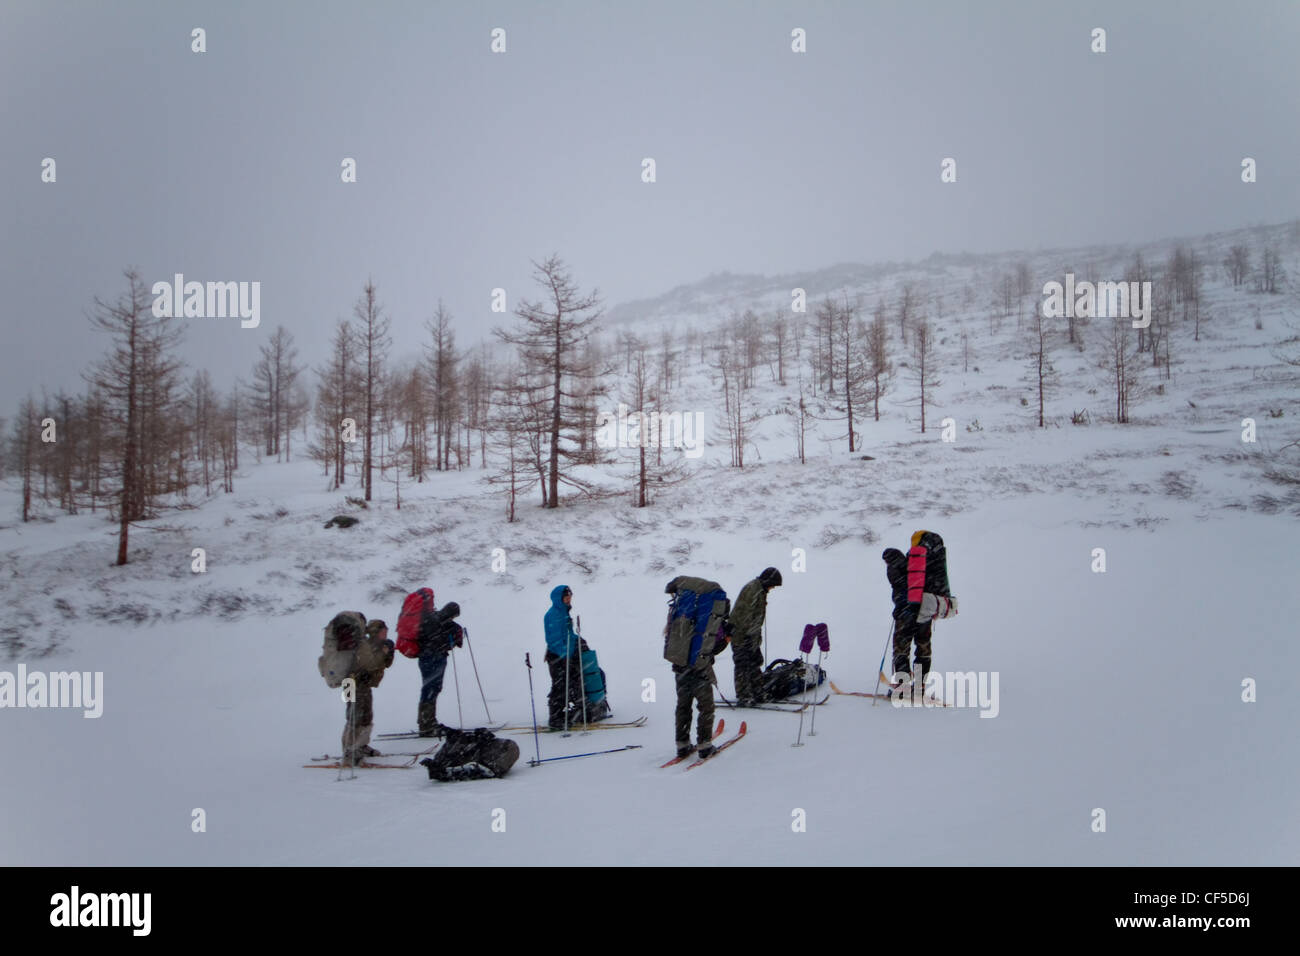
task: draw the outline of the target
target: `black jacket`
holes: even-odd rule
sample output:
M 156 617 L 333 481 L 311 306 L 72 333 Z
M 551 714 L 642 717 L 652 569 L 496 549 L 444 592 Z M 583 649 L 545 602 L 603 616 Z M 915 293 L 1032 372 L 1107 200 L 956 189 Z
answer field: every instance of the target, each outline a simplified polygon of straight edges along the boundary
M 450 602 L 438 611 L 425 615 L 421 621 L 418 637 L 421 658 L 430 658 L 448 654 L 453 646 L 460 646 L 463 632 L 461 626 L 453 620 L 460 614 L 460 607 L 454 602 Z

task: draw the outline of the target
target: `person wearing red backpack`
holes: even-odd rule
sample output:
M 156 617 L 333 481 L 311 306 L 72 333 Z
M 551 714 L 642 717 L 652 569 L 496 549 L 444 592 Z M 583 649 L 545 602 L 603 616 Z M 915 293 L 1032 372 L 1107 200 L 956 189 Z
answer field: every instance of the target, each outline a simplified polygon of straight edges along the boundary
M 436 700 L 442 688 L 448 654 L 452 649 L 463 645 L 463 629 L 454 620 L 461 612 L 458 604 L 450 602 L 440 610 L 435 610 L 433 589 L 424 587 L 408 595 L 399 616 L 397 650 L 405 656 L 418 659 L 422 680 L 417 719 L 419 736 L 443 737 L 448 729 L 436 720 Z
M 946 545 L 940 535 L 929 530 L 917 530 L 911 538 L 911 547 L 906 555 L 895 549 L 886 549 L 882 556 L 887 566 L 887 575 L 893 592 L 894 618 L 892 671 L 886 675 L 892 688 L 913 683 L 917 678 L 908 662 L 913 645 L 922 688 L 931 669 L 933 621 L 955 616 L 957 612 L 957 600 L 951 593 L 947 567 Z
M 437 697 L 441 691 L 448 657 L 452 649 L 463 646 L 463 628 L 454 621 L 460 614 L 459 604 L 450 601 L 440 610 L 423 618 L 421 622 L 419 641 L 420 649 L 418 660 L 422 678 L 422 684 L 418 715 L 418 728 L 421 736 L 444 737 L 448 730 L 446 726 L 438 722 L 436 714 Z

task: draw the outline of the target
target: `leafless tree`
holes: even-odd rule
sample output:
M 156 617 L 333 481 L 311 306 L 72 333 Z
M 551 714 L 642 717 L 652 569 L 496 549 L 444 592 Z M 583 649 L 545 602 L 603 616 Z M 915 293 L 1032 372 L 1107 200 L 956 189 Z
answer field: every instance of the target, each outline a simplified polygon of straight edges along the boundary
M 1250 259 L 1249 248 L 1244 244 L 1234 244 L 1230 249 L 1227 257 L 1223 260 L 1223 264 L 1232 283 L 1234 288 L 1241 286 L 1250 273 Z
M 374 462 L 375 419 L 389 343 L 389 321 L 379 303 L 377 290 L 372 280 L 368 280 L 359 299 L 354 307 L 354 315 L 357 320 L 357 335 L 362 366 L 363 406 L 363 446 L 362 479 L 365 502 L 372 500 L 372 473 Z
M 581 294 L 562 258 L 553 254 L 541 264 L 534 262 L 536 280 L 544 290 L 542 298 L 536 301 L 523 301 L 515 312 L 521 324 L 513 330 L 493 330 L 499 339 L 519 349 L 521 366 L 546 373 L 550 392 L 548 412 L 546 508 L 558 507 L 558 489 L 561 482 L 588 491 L 589 484 L 578 479 L 566 465 L 575 455 L 571 445 L 583 423 L 580 413 L 590 398 L 591 387 L 598 384 L 600 369 L 583 362 L 580 347 L 597 329 L 602 311 L 597 291 Z
M 277 327 L 267 343 L 260 346 L 260 356 L 253 370 L 254 391 L 251 396 L 252 408 L 262 421 L 262 435 L 265 454 L 288 460 L 288 451 L 282 444 L 292 430 L 289 424 L 289 406 L 297 378 L 302 370 L 296 363 L 297 353 L 292 336 L 282 325 Z
M 119 527 L 117 565 L 127 564 L 129 528 L 132 522 L 145 518 L 152 509 L 153 497 L 162 490 L 156 477 L 165 467 L 166 445 L 159 439 L 172 410 L 173 394 L 182 363 L 171 353 L 180 340 L 183 328 L 171 318 L 153 316 L 151 294 L 136 270 L 126 270 L 127 291 L 113 304 L 97 298 L 90 319 L 93 329 L 107 333 L 111 338 L 108 354 L 87 373 L 89 382 L 104 399 L 106 416 L 115 429 L 115 463 L 118 480 L 117 505 Z
M 1099 363 L 1100 367 L 1105 371 L 1114 390 L 1116 422 L 1120 424 L 1130 423 L 1130 407 L 1138 396 L 1140 387 L 1138 351 L 1135 343 L 1130 318 L 1117 316 L 1107 318 L 1103 338 L 1103 350 Z
M 873 405 L 874 420 L 879 421 L 880 417 L 879 407 L 880 399 L 885 392 L 894 371 L 888 353 L 886 319 L 883 299 L 875 310 L 872 323 L 867 333 L 866 348 L 869 363 L 868 368 L 871 379 L 871 390 L 870 399 Z
M 1031 357 L 1031 366 L 1036 379 L 1038 404 L 1038 427 L 1045 427 L 1045 399 L 1048 388 L 1056 384 L 1055 370 L 1050 360 L 1051 340 L 1051 330 L 1041 308 L 1036 308 L 1033 314 Z
M 459 442 L 453 442 L 460 409 L 459 367 L 462 356 L 456 350 L 454 332 L 451 326 L 452 318 L 439 299 L 435 316 L 425 324 L 431 338 L 427 350 L 427 378 L 435 442 L 435 470 L 449 470 L 453 443 L 459 446 Z
M 1278 287 L 1283 276 L 1280 257 L 1276 247 L 1269 245 L 1264 248 L 1260 260 L 1260 267 L 1257 273 L 1256 282 L 1257 291 L 1273 295 L 1279 291 Z
M 936 357 L 934 351 L 933 335 L 927 319 L 920 317 L 913 324 L 914 341 L 912 350 L 914 362 L 910 370 L 910 376 L 919 391 L 914 400 L 919 404 L 921 412 L 921 433 L 926 432 L 926 408 L 933 403 L 933 390 L 942 384 L 935 376 Z

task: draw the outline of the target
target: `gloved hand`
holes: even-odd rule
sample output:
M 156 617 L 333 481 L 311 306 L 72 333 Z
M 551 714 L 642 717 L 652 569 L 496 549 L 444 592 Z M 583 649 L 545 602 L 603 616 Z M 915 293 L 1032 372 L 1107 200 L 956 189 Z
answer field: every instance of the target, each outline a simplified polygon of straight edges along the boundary
M 464 629 L 457 624 L 455 632 L 454 645 L 459 648 L 463 646 Z

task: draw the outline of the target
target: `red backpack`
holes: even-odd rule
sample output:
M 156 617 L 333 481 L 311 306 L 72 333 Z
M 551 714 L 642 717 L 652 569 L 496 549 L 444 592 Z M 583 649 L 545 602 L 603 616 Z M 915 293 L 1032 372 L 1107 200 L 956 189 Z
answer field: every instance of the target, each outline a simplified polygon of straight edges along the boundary
M 398 652 L 409 658 L 418 657 L 420 650 L 419 640 L 420 626 L 425 615 L 434 611 L 434 591 L 430 588 L 424 587 L 408 595 L 404 600 L 397 624 L 397 635 L 396 648 Z

